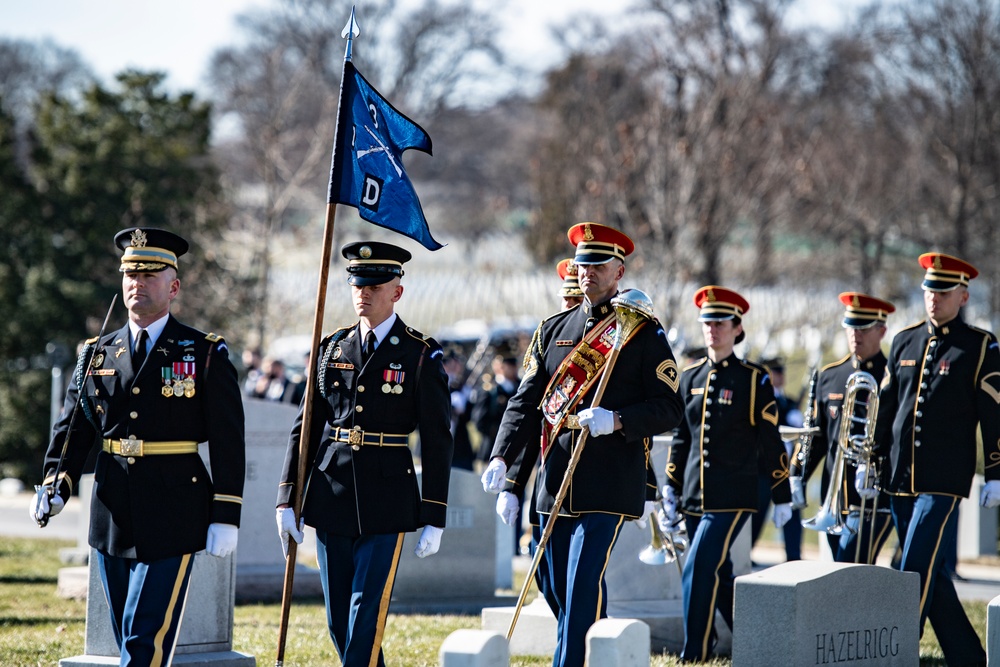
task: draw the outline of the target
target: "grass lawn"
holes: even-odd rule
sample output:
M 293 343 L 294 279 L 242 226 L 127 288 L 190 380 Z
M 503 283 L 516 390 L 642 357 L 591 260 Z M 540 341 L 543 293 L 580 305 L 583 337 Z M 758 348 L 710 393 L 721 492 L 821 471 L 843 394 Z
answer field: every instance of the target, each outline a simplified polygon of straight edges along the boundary
M 57 598 L 54 593 L 59 566 L 58 549 L 74 543 L 50 540 L 5 538 L 0 545 L 0 665 L 7 667 L 47 667 L 56 665 L 59 659 L 83 653 L 86 602 Z M 438 665 L 438 650 L 445 638 L 456 629 L 479 627 L 479 616 L 458 616 L 400 615 L 390 614 L 383 647 L 388 663 L 394 667 L 433 667 Z M 285 656 L 286 665 L 335 665 L 340 664 L 326 632 L 325 613 L 321 599 L 293 605 Z M 235 612 L 234 649 L 255 656 L 260 667 L 274 664 L 280 605 L 271 604 L 238 605 Z M 933 631 L 929 625 L 920 644 L 921 665 L 945 665 Z M 966 610 L 985 644 L 986 603 L 965 603 Z M 550 664 L 550 659 L 514 657 L 511 664 L 520 667 L 541 667 Z M 679 664 L 673 656 L 665 655 L 652 658 L 653 667 L 667 667 Z M 722 666 L 731 664 L 728 659 L 718 659 L 708 664 Z

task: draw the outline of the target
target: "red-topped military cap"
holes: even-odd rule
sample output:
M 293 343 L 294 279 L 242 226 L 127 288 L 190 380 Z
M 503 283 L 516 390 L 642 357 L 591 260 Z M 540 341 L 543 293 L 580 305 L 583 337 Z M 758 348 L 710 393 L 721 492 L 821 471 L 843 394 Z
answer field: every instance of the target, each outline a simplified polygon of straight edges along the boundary
M 119 231 L 114 238 L 116 246 L 124 252 L 121 259 L 120 272 L 150 273 L 162 271 L 169 267 L 178 269 L 177 259 L 188 251 L 189 245 L 187 241 L 178 235 L 166 230 L 147 227 L 134 227 Z
M 978 276 L 978 271 L 975 267 L 961 259 L 941 253 L 932 252 L 923 254 L 919 257 L 920 264 L 926 271 L 922 285 L 923 289 L 927 291 L 950 291 L 961 285 L 968 286 L 970 280 Z
M 567 234 L 570 241 L 576 248 L 574 262 L 579 265 L 603 264 L 616 258 L 624 262 L 625 258 L 634 251 L 634 244 L 628 236 L 613 228 L 596 223 L 588 222 L 582 222 L 571 227 Z
M 846 307 L 842 325 L 845 328 L 861 329 L 870 327 L 878 323 L 885 323 L 889 314 L 895 311 L 894 305 L 887 301 L 859 292 L 844 292 L 839 295 L 839 299 Z
M 583 297 L 584 295 L 579 285 L 576 265 L 572 258 L 567 258 L 560 261 L 557 265 L 557 272 L 563 282 L 558 294 L 561 297 Z
M 694 296 L 694 303 L 701 311 L 698 319 L 702 322 L 726 320 L 736 318 L 742 319 L 743 315 L 749 310 L 749 303 L 738 293 L 725 287 L 710 285 L 698 289 Z

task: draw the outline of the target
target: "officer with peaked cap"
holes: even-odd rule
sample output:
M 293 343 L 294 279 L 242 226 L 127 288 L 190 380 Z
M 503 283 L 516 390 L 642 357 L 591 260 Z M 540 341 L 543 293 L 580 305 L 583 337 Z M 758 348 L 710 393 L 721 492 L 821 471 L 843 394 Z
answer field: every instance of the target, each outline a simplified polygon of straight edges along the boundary
M 733 625 L 734 578 L 729 548 L 757 504 L 758 459 L 772 480 L 773 520 L 779 529 L 791 516 L 787 458 L 778 430 L 778 410 L 766 367 L 738 358 L 732 350 L 745 337 L 741 320 L 749 309 L 748 301 L 734 291 L 720 286 L 705 286 L 694 294 L 694 304 L 698 309 L 708 356 L 683 369 L 679 391 L 685 405 L 684 417 L 673 433 L 666 472 L 664 530 L 675 530 L 682 513 L 690 543 L 682 573 L 684 624 L 685 631 L 682 660 L 706 661 L 715 643 L 714 616 L 717 608 L 731 629 Z
M 568 237 L 577 250 L 574 258 L 584 299 L 582 304 L 549 317 L 538 326 L 525 357 L 524 376 L 515 396 L 509 401 L 483 481 L 485 490 L 499 494 L 497 510 L 505 518 L 516 508 L 516 494 L 540 455 L 542 460 L 534 491 L 535 506 L 544 530 L 574 447 L 587 427 L 590 433 L 545 551 L 547 586 L 542 588 L 557 607 L 557 643 L 553 661 L 555 667 L 584 665 L 586 632 L 595 621 L 606 616 L 607 600 L 604 571 L 624 521 L 645 516 L 657 491 L 646 475 L 652 437 L 675 426 L 682 406 L 677 394 L 678 371 L 662 326 L 654 320 L 643 323 L 621 349 L 599 407 L 591 405 L 593 393 L 614 340 L 617 319 L 610 303 L 625 272 L 625 258 L 635 248 L 631 239 L 616 229 L 593 223 L 580 223 L 569 230 Z
M 405 533 L 423 528 L 414 551 L 421 559 L 438 551 L 445 522 L 453 446 L 450 428 L 450 399 L 440 344 L 405 324 L 393 310 L 403 294 L 403 264 L 412 257 L 406 250 L 383 242 L 355 242 L 343 246 L 354 309 L 360 322 L 338 329 L 322 340 L 309 381 L 313 383 L 313 409 L 306 464 L 307 480 L 300 520 L 316 529 L 318 562 L 323 584 L 330 634 L 344 667 L 385 665 L 381 646 L 391 593 Z M 299 465 L 299 444 L 305 404 L 293 425 L 278 489 L 276 520 L 285 554 L 289 537 L 300 543 L 303 536 L 291 509 Z M 419 485 L 408 440 L 416 429 L 420 429 L 422 481 Z
M 948 665 L 986 665 L 986 656 L 976 632 L 967 618 L 951 580 L 943 566 L 942 532 L 948 520 L 957 511 L 961 499 L 969 496 L 976 467 L 977 426 L 981 432 L 986 482 L 979 501 L 988 508 L 1000 505 L 1000 353 L 995 335 L 964 322 L 961 308 L 969 301 L 968 285 L 979 273 L 969 262 L 936 251 L 921 255 L 919 261 L 925 272 L 922 285 L 927 319 L 902 330 L 893 339 L 882 385 L 875 443 L 878 455 L 890 457 L 883 486 L 891 495 L 892 518 L 902 547 L 901 570 L 919 573 L 921 626 L 926 618 L 931 621 Z M 858 478 L 855 483 L 864 493 L 873 482 Z
M 884 376 L 887 360 L 881 349 L 881 342 L 885 336 L 887 316 L 896 310 L 892 303 L 860 292 L 844 292 L 838 296 L 845 308 L 842 323 L 846 333 L 849 355 L 822 368 L 818 374 L 813 424 L 820 431 L 813 437 L 808 460 L 800 464 L 798 444 L 792 456 L 790 483 L 799 490 L 818 465 L 825 460 L 821 489 L 835 488 L 830 483 L 839 447 L 842 411 L 848 379 L 858 371 L 867 373 L 878 381 Z M 880 493 L 876 503 L 874 487 L 866 493 L 866 515 L 861 523 L 861 497 L 854 485 L 858 467 L 852 460 L 845 460 L 843 477 L 837 483 L 843 504 L 842 510 L 844 523 L 849 527 L 839 535 L 827 535 L 835 561 L 873 563 L 892 529 L 888 494 Z M 859 395 L 857 402 L 867 402 L 867 395 Z M 857 432 L 863 425 L 855 425 L 851 433 Z M 881 462 L 874 462 L 877 469 L 882 467 Z
M 168 312 L 179 291 L 178 260 L 188 249 L 188 242 L 170 231 L 151 228 L 129 228 L 118 233 L 114 241 L 121 250 L 122 290 L 129 322 L 117 331 L 86 341 L 44 461 L 44 486 L 31 509 L 36 521 L 58 513 L 77 482 L 96 439 L 102 445 L 96 461 L 89 542 L 95 549 L 122 664 L 155 665 L 169 663 L 175 644 L 195 552 L 205 549 L 213 556 L 226 556 L 235 550 L 240 520 L 245 467 L 244 417 L 237 375 L 222 337 L 183 325 Z M 198 454 L 199 442 L 208 442 L 211 477 Z M 57 480 L 53 477 L 67 436 L 66 456 Z M 50 501 L 45 491 L 54 485 L 57 492 Z M 79 414 L 74 422 L 71 416 L 79 400 Z
M 562 300 L 562 308 L 565 310 L 573 307 L 579 304 L 583 301 L 584 294 L 580 288 L 577 272 L 577 267 L 572 258 L 567 258 L 560 261 L 557 265 L 557 272 L 559 276 L 563 281 L 558 294 Z

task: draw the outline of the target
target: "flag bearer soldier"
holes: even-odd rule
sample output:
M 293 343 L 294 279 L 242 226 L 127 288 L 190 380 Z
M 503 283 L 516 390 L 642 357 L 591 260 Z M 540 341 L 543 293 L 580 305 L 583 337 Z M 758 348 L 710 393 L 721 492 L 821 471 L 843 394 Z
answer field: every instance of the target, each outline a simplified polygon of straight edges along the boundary
M 490 462 L 483 476 L 484 488 L 517 502 L 512 490 L 525 465 L 534 465 L 541 451 L 542 462 L 534 488 L 535 506 L 544 529 L 574 447 L 586 427 L 590 434 L 545 551 L 549 592 L 557 604 L 557 641 L 553 666 L 583 666 L 586 632 L 595 621 L 606 616 L 607 599 L 604 571 L 624 520 L 644 517 L 657 489 L 648 483 L 647 464 L 653 436 L 675 426 L 682 406 L 676 392 L 679 375 L 662 327 L 654 320 L 641 325 L 620 351 L 599 407 L 591 407 L 592 393 L 614 341 L 616 318 L 610 302 L 625 271 L 625 259 L 635 247 L 626 234 L 596 223 L 579 223 L 567 233 L 576 250 L 574 260 L 585 299 L 580 306 L 552 315 L 538 326 L 527 353 L 524 376 L 516 395 L 508 403 Z
M 411 258 L 409 251 L 383 242 L 356 242 L 343 246 L 354 308 L 361 321 L 335 331 L 321 342 L 311 380 L 316 382 L 307 458 L 308 470 L 301 520 L 316 529 L 318 560 L 330 634 L 344 667 L 385 665 L 381 647 L 390 598 L 405 533 L 423 528 L 414 553 L 420 558 L 437 553 L 445 524 L 452 449 L 448 380 L 442 364 L 443 351 L 437 342 L 406 325 L 393 310 L 403 293 L 403 264 Z M 303 404 L 292 429 L 278 491 L 276 515 L 280 538 L 286 550 L 289 537 L 300 543 L 303 536 L 291 508 L 299 463 L 299 440 L 305 408 Z M 422 481 L 419 486 L 408 442 L 410 433 L 420 428 Z
M 921 625 L 929 618 L 949 665 L 986 665 L 986 654 L 962 607 L 950 577 L 943 569 L 942 531 L 962 498 L 968 497 L 976 467 L 976 426 L 981 430 L 986 480 L 979 502 L 987 509 L 1000 503 L 1000 355 L 995 335 L 965 323 L 961 309 L 968 301 L 968 282 L 979 274 L 972 265 L 960 259 L 936 252 L 921 255 L 918 262 L 926 270 L 922 285 L 927 319 L 902 330 L 893 339 L 881 390 L 876 439 L 878 454 L 890 457 L 890 464 L 883 476 L 891 497 L 892 516 L 902 547 L 901 570 L 919 573 Z M 858 485 L 869 489 L 874 482 L 858 479 Z
M 798 491 L 822 460 L 826 460 L 821 482 L 824 491 L 830 488 L 830 479 L 839 447 L 842 412 L 848 378 L 858 371 L 868 373 L 878 382 L 884 375 L 887 360 L 881 349 L 881 342 L 885 335 L 887 316 L 896 309 L 890 302 L 859 292 L 846 292 L 839 295 L 839 300 L 846 308 L 842 322 L 847 337 L 849 354 L 842 359 L 822 368 L 818 374 L 813 424 L 820 429 L 812 441 L 808 459 L 803 465 L 798 462 L 799 444 L 792 456 L 790 484 Z M 861 498 L 854 484 L 858 466 L 852 461 L 846 459 L 843 477 L 839 482 L 841 498 L 844 502 L 842 510 L 845 523 L 848 528 L 839 535 L 827 535 L 836 562 L 854 562 L 860 553 L 862 563 L 873 563 L 891 531 L 889 496 L 882 491 L 875 503 L 875 488 L 865 490 L 866 512 L 864 523 L 860 521 Z M 876 468 L 881 468 L 883 463 L 875 461 Z M 858 539 L 863 542 L 858 549 Z
M 716 607 L 732 629 L 734 580 L 730 546 L 757 505 L 758 459 L 772 480 L 773 520 L 779 529 L 791 516 L 787 455 L 779 435 L 777 406 L 766 367 L 738 358 L 732 350 L 744 337 L 742 319 L 750 306 L 740 294 L 722 287 L 709 286 L 699 289 L 694 296 L 709 356 L 683 369 L 679 392 L 685 404 L 684 417 L 673 433 L 664 486 L 665 529 L 672 529 L 682 512 L 690 542 L 682 575 L 685 638 L 681 657 L 685 660 L 706 661 L 715 643 L 714 617 Z
M 237 375 L 222 337 L 186 326 L 169 314 L 170 304 L 179 293 L 178 258 L 188 250 L 188 242 L 167 230 L 134 227 L 117 233 L 115 243 L 123 252 L 120 269 L 128 323 L 116 331 L 86 342 L 45 458 L 42 488 L 30 511 L 40 523 L 59 512 L 77 482 L 95 441 L 102 443 L 96 462 L 89 542 L 95 550 L 122 665 L 166 665 L 171 659 L 182 616 L 195 552 L 205 549 L 213 556 L 226 556 L 235 550 L 240 519 L 245 467 L 244 417 Z M 207 441 L 211 467 L 211 477 L 198 454 L 198 443 Z M 66 447 L 63 464 L 58 463 L 65 441 Z M 71 417 L 79 400 L 77 419 Z

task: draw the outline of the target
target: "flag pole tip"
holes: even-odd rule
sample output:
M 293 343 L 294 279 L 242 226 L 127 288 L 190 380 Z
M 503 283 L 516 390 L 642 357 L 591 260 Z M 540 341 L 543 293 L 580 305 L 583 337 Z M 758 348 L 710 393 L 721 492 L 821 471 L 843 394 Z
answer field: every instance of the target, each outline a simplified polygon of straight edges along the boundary
M 350 40 L 360 35 L 360 30 L 355 17 L 355 7 L 352 6 L 351 14 L 348 22 L 342 32 L 342 37 Z

